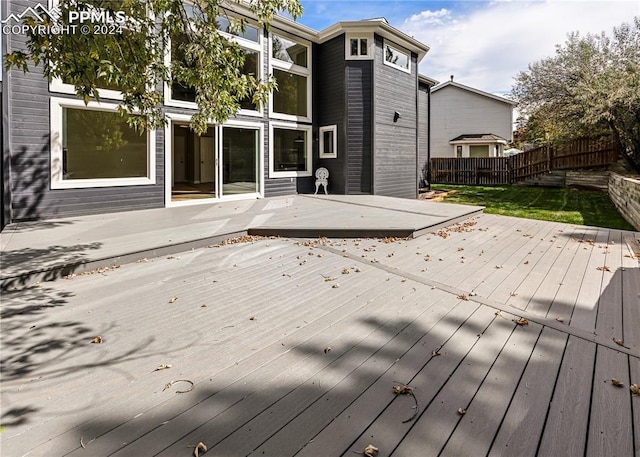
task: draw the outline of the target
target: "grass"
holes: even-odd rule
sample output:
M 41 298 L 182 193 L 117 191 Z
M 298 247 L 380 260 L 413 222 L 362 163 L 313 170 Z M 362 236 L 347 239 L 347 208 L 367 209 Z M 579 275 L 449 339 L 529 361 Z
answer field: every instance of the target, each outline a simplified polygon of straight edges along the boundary
M 561 188 L 554 188 L 511 186 L 488 187 L 476 186 L 444 185 L 432 185 L 433 190 L 455 190 L 456 192 L 445 197 L 444 202 L 485 206 L 485 213 L 584 225 L 627 230 L 635 230 L 632 226 L 623 219 L 609 198 L 607 192 Z

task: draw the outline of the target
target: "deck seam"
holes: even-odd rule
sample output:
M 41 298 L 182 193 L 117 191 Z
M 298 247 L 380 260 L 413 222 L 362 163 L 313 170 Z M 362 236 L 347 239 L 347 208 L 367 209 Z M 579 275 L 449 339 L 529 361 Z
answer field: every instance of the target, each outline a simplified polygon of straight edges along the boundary
M 348 256 L 352 260 L 419 283 L 430 286 L 451 294 L 457 296 L 466 295 L 468 300 L 502 311 L 512 314 L 516 314 L 528 320 L 551 328 L 586 341 L 594 343 L 600 346 L 604 346 L 612 350 L 640 359 L 640 354 L 611 342 L 595 333 L 592 333 L 585 330 L 567 325 L 563 325 L 558 322 L 509 305 L 504 305 L 493 300 L 478 296 L 467 296 L 467 291 L 462 290 L 437 281 L 429 280 L 390 266 L 363 260 L 359 258 Z M 337 255 L 343 256 L 342 252 L 329 246 L 318 245 L 318 248 Z

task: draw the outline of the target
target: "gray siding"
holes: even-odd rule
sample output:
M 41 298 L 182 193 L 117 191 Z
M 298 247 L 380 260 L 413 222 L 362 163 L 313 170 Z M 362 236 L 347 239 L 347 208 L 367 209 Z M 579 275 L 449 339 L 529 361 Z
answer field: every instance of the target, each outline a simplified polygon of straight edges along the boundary
M 419 83 L 418 100 L 418 165 L 417 170 L 419 187 L 422 187 L 424 181 L 427 177 L 428 166 L 429 140 L 429 121 L 428 117 L 429 97 L 429 88 L 425 85 Z
M 381 195 L 405 198 L 415 198 L 417 194 L 416 168 L 417 160 L 417 55 L 411 55 L 411 74 L 399 70 L 384 64 L 383 39 L 376 35 L 375 86 L 374 90 L 375 108 L 374 159 L 374 175 L 373 190 L 376 195 Z M 397 122 L 393 121 L 396 110 L 401 116 Z
M 9 176 L 12 200 L 12 220 L 36 219 L 159 207 L 164 205 L 164 166 L 162 144 L 162 132 L 156 133 L 156 184 L 141 186 L 54 190 L 50 189 L 50 145 L 49 95 L 48 85 L 40 68 L 33 68 L 26 75 L 16 70 L 5 73 L 6 87 L 8 124 L 10 135 L 7 142 L 10 166 Z M 29 6 L 34 6 L 34 1 L 12 0 L 3 4 L 9 13 L 21 13 Z M 9 51 L 24 47 L 25 40 L 22 36 L 11 35 L 3 37 Z
M 317 159 L 317 167 L 326 167 L 329 171 L 329 192 L 339 194 L 346 194 L 347 157 L 351 153 L 347 149 L 347 143 L 346 136 L 348 132 L 345 120 L 345 62 L 344 35 L 341 35 L 317 47 L 317 53 L 315 63 L 317 84 L 314 91 L 315 97 L 314 104 L 317 108 L 317 128 L 324 126 L 337 125 L 337 131 L 338 151 L 337 158 L 331 159 Z M 317 152 L 313 157 L 318 157 Z
M 360 61 L 352 60 L 347 62 L 346 72 L 347 90 L 347 172 L 347 194 L 372 194 L 372 151 L 373 127 L 372 123 L 373 115 L 373 61 Z

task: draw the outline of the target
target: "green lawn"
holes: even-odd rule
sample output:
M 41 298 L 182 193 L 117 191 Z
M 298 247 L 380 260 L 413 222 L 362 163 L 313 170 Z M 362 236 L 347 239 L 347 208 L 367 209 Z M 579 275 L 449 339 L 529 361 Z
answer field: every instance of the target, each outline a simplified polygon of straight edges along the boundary
M 432 185 L 433 190 L 455 190 L 456 192 L 445 197 L 444 202 L 485 206 L 485 213 L 593 226 L 629 230 L 635 230 L 621 216 L 609 198 L 607 192 L 571 189 L 513 186 L 488 187 L 476 186 L 443 185 Z

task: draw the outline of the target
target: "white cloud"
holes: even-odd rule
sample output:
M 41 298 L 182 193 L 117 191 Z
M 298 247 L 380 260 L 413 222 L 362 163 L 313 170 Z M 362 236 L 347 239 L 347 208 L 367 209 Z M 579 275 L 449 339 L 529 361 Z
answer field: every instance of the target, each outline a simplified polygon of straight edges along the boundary
M 444 9 L 437 11 L 426 10 L 408 17 L 399 28 L 432 48 L 420 64 L 420 72 L 441 81 L 447 80 L 452 73 L 456 81 L 489 92 L 508 92 L 517 73 L 527 69 L 528 64 L 553 55 L 555 51 L 555 45 L 564 43 L 569 32 L 577 31 L 581 34 L 607 32 L 624 22 L 630 22 L 634 16 L 640 15 L 640 2 L 632 1 L 555 1 L 535 2 L 513 1 L 494 1 L 474 10 L 457 12 Z

